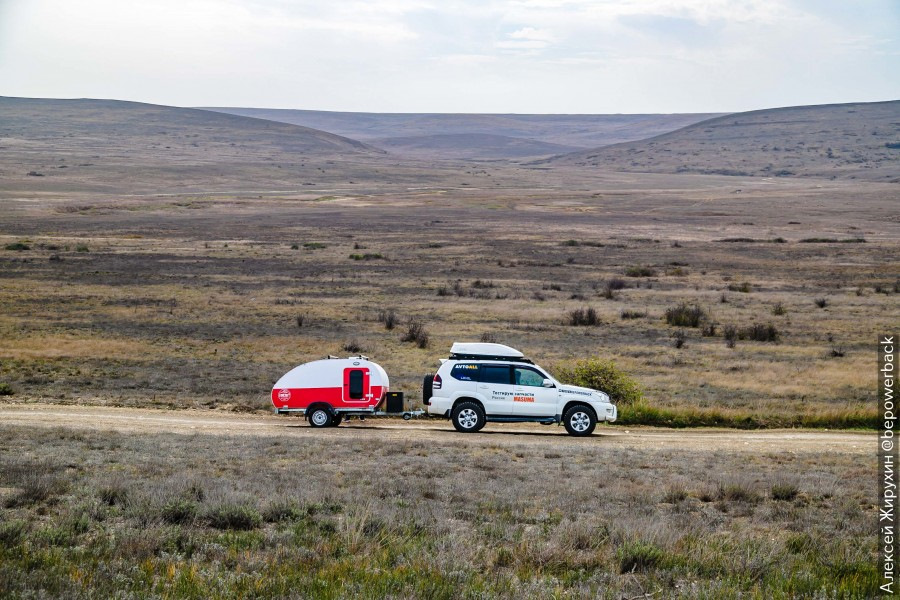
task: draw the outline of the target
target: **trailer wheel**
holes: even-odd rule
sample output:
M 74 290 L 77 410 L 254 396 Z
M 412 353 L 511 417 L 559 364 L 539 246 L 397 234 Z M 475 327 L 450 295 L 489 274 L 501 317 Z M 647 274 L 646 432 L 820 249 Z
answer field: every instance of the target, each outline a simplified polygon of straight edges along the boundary
M 457 431 L 465 433 L 471 433 L 479 431 L 485 424 L 486 420 L 483 408 L 478 404 L 474 402 L 461 402 L 455 406 L 452 412 L 452 421 L 454 426 Z
M 592 409 L 583 405 L 577 405 L 568 409 L 563 416 L 563 423 L 569 435 L 580 437 L 583 436 L 588 436 L 594 431 L 597 421 L 596 415 Z
M 407 413 L 403 413 L 402 418 L 407 421 L 410 420 L 411 420 L 412 416 L 410 413 L 406 412 Z
M 310 426 L 317 428 L 322 428 L 330 426 L 332 422 L 332 416 L 328 410 L 324 408 L 316 408 L 307 416 Z

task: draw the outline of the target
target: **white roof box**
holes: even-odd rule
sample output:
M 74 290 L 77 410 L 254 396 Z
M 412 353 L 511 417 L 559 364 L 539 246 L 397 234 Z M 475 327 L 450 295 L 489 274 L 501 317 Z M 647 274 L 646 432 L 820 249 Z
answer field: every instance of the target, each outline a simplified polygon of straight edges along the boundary
M 519 359 L 524 358 L 523 353 L 506 345 L 493 343 L 475 343 L 455 342 L 451 348 L 451 355 L 499 357 L 514 359 Z

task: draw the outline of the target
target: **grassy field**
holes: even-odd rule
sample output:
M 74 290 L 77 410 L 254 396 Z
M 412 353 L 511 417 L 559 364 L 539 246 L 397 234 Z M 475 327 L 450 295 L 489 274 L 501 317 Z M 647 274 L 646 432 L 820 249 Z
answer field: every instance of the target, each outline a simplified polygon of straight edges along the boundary
M 874 435 L 772 432 L 788 442 L 771 445 L 735 428 L 870 428 L 875 425 L 876 339 L 900 323 L 900 232 L 893 155 L 879 137 L 837 128 L 842 146 L 777 155 L 798 163 L 797 175 L 772 176 L 762 161 L 756 177 L 696 174 L 727 160 L 768 161 L 782 129 L 765 126 L 723 154 L 702 129 L 698 147 L 669 141 L 653 151 L 672 174 L 620 173 L 577 164 L 403 159 L 329 134 L 199 111 L 104 102 L 0 101 L 0 343 L 0 455 L 0 597 L 593 598 L 870 598 L 877 588 Z M 273 383 L 293 365 L 328 355 L 366 354 L 384 365 L 413 408 L 421 402 L 421 381 L 456 340 L 508 343 L 559 374 L 588 356 L 612 361 L 643 388 L 643 401 L 619 404 L 620 423 L 577 441 L 534 424 L 460 437 L 446 424 L 312 430 L 297 419 L 272 433 L 269 394 Z M 659 430 L 653 444 L 627 430 L 636 424 L 732 427 L 721 432 Z M 121 429 L 107 417 L 71 416 L 73 410 L 119 412 L 126 423 L 155 423 L 154 429 Z M 216 430 L 191 422 L 199 413 L 226 423 Z M 789 136 L 826 135 L 798 122 Z M 418 343 L 402 342 L 410 326 L 425 330 Z M 819 437 L 811 446 L 790 437 Z
M 621 407 L 624 421 L 684 425 L 867 427 L 874 423 L 874 338 L 898 322 L 897 227 L 889 185 L 837 182 L 811 187 L 805 182 L 751 181 L 725 177 L 622 175 L 599 182 L 596 191 L 424 190 L 365 195 L 217 196 L 5 200 L 0 234 L 0 376 L 11 401 L 49 401 L 144 406 L 194 406 L 266 409 L 271 383 L 293 365 L 326 355 L 361 351 L 381 362 L 414 405 L 420 396 L 421 376 L 433 369 L 454 340 L 490 339 L 516 346 L 547 367 L 563 367 L 584 356 L 608 357 L 644 387 L 646 403 Z M 427 348 L 399 341 L 409 322 L 423 322 L 429 337 Z M 571 326 L 572 312 L 591 308 L 599 316 L 596 325 Z M 395 329 L 387 331 L 378 314 L 394 308 L 399 319 Z M 697 320 L 667 320 L 667 314 L 683 305 Z
M 865 460 L 870 439 L 861 439 L 860 447 L 761 452 L 747 447 L 709 451 L 604 444 L 536 433 L 465 436 L 435 431 L 428 440 L 355 428 L 321 431 L 302 428 L 275 435 L 128 432 L 88 429 L 0 425 L 0 593 L 10 598 L 67 597 L 525 598 L 655 598 L 872 598 L 878 585 L 872 524 L 875 518 L 874 462 Z

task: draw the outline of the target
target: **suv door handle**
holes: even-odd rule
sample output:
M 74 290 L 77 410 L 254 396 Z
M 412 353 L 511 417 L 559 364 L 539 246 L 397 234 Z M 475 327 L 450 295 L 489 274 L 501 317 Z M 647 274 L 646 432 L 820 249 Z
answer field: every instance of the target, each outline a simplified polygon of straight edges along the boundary
M 487 385 L 479 385 L 479 388 L 482 389 L 489 389 L 489 386 Z

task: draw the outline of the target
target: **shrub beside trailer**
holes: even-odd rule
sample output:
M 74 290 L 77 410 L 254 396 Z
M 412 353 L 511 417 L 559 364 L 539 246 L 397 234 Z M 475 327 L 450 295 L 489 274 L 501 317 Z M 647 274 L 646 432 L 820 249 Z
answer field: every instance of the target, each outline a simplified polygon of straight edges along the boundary
M 356 416 L 361 418 L 377 416 L 401 416 L 407 420 L 415 416 L 423 415 L 424 411 L 404 411 L 403 392 L 390 392 L 389 378 L 383 367 L 364 356 L 360 355 L 344 359 L 332 357 L 299 365 L 281 377 L 275 384 L 270 395 L 275 412 L 279 414 L 295 413 L 305 415 L 310 425 L 317 428 L 338 426 L 345 418 Z

